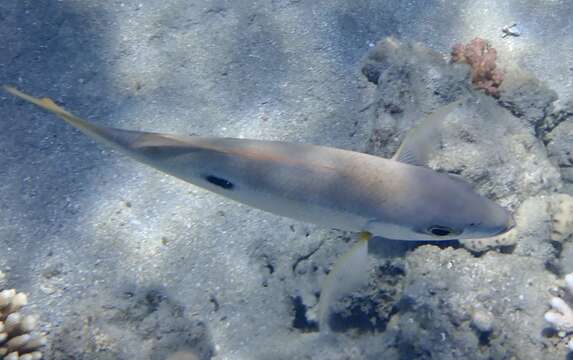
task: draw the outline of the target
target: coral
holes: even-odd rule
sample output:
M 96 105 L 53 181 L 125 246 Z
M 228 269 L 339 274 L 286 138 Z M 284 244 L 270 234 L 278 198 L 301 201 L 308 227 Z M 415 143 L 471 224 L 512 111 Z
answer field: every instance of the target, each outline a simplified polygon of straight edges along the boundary
M 550 323 L 551 327 L 558 331 L 560 336 L 564 337 L 569 334 L 573 333 L 573 311 L 569 305 L 560 297 L 553 297 L 550 302 L 552 309 L 546 312 L 544 316 L 545 320 Z M 573 273 L 566 275 L 565 280 L 566 286 L 570 294 L 573 294 Z M 571 339 L 567 345 L 570 351 L 573 351 L 573 339 Z
M 451 54 L 452 63 L 467 63 L 471 68 L 471 78 L 472 82 L 477 88 L 482 89 L 489 95 L 498 96 L 498 88 L 501 84 L 504 77 L 503 72 L 496 68 L 497 51 L 485 40 L 477 37 L 466 45 L 460 44 L 454 45 Z
M 0 291 L 0 358 L 6 360 L 36 360 L 42 358 L 42 354 L 38 349 L 46 344 L 46 339 L 44 335 L 35 331 L 37 321 L 37 317 L 33 315 L 23 315 L 20 310 L 27 304 L 27 296 L 23 293 L 18 293 L 13 289 Z M 4 274 L 0 272 L 0 281 L 4 278 Z

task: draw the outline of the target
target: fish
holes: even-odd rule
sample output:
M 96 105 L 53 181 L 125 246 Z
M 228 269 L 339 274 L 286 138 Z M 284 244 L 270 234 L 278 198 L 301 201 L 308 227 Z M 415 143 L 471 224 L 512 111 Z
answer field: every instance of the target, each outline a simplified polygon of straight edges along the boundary
M 460 105 L 461 101 L 450 103 L 431 114 L 409 133 L 394 156 L 388 159 L 368 154 L 331 147 L 289 142 L 248 139 L 180 135 L 127 130 L 96 125 L 65 110 L 47 98 L 35 98 L 9 86 L 2 86 L 5 91 L 54 114 L 86 135 L 160 171 L 238 202 L 278 215 L 328 228 L 334 228 L 364 235 L 333 269 L 326 282 L 330 284 L 321 297 L 328 303 L 338 296 L 355 288 L 362 276 L 353 274 L 354 267 L 363 273 L 368 239 L 375 236 L 396 240 L 432 241 L 492 237 L 508 231 L 516 225 L 511 213 L 500 205 L 475 191 L 471 185 L 459 176 L 433 170 L 428 165 L 430 155 L 439 146 L 440 128 L 443 119 Z M 321 322 L 325 322 L 328 310 L 320 310 Z

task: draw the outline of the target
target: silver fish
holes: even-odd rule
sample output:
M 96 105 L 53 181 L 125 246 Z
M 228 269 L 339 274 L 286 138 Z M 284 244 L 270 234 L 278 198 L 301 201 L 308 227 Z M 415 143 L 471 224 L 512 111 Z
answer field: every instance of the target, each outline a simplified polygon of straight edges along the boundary
M 508 231 L 515 224 L 510 213 L 499 205 L 474 191 L 468 183 L 457 177 L 435 171 L 426 166 L 429 156 L 438 142 L 440 121 L 457 106 L 459 102 L 448 105 L 432 114 L 408 135 L 393 159 L 387 159 L 362 153 L 328 147 L 272 141 L 175 135 L 134 131 L 98 126 L 69 113 L 50 100 L 34 98 L 6 85 L 4 90 L 55 114 L 87 135 L 163 172 L 239 202 L 276 214 L 326 227 L 370 234 L 397 240 L 444 240 L 489 237 Z M 325 320 L 329 303 L 339 294 L 355 288 L 363 270 L 367 253 L 366 241 L 360 241 L 339 263 L 332 272 L 321 297 L 321 321 Z
M 64 110 L 48 99 L 36 99 L 8 86 L 3 88 L 10 93 L 52 112 L 87 135 L 161 171 L 239 202 L 283 216 L 327 227 L 356 232 L 366 231 L 374 235 L 397 240 L 437 240 L 460 239 L 492 236 L 507 231 L 513 224 L 512 216 L 502 207 L 473 191 L 470 185 L 461 179 L 422 166 L 430 152 L 426 142 L 418 139 L 428 137 L 427 130 L 417 129 L 405 140 L 394 159 L 387 159 L 362 153 L 327 147 L 272 141 L 175 135 L 125 130 L 94 125 Z M 443 110 L 432 115 L 438 119 Z M 427 126 L 431 131 L 437 127 Z

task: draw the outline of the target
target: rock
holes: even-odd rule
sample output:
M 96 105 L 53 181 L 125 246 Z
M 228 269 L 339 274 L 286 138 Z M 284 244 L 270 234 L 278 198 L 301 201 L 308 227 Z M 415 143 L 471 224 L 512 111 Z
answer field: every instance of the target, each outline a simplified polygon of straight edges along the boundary
M 546 136 L 548 154 L 550 158 L 555 164 L 559 166 L 564 181 L 573 184 L 573 121 L 570 120 L 562 122 Z
M 349 294 L 332 305 L 333 309 L 329 323 L 329 327 L 334 331 L 341 332 L 347 331 L 366 332 L 377 332 L 384 331 L 395 310 L 395 306 L 401 297 L 405 268 L 404 259 L 401 257 L 391 259 L 387 258 L 375 260 L 371 276 L 371 280 L 367 288 L 362 291 L 353 294 Z
M 488 311 L 480 310 L 476 310 L 472 316 L 472 325 L 480 332 L 484 334 L 492 331 L 494 326 L 494 318 L 492 314 Z
M 393 308 L 380 341 L 395 341 L 400 354 L 398 358 L 457 359 L 462 358 L 481 359 L 516 358 L 531 359 L 560 357 L 565 351 L 548 349 L 549 340 L 540 335 L 545 325 L 542 316 L 548 296 L 545 286 L 554 280 L 553 272 L 559 272 L 564 265 L 559 259 L 561 251 L 569 251 L 566 240 L 559 244 L 554 239 L 554 203 L 560 195 L 552 194 L 561 187 L 561 178 L 556 164 L 550 161 L 539 133 L 555 98 L 553 93 L 532 77 L 520 82 L 510 76 L 509 83 L 500 94 L 505 106 L 511 103 L 513 113 L 504 108 L 493 98 L 477 93 L 467 86 L 467 78 L 458 74 L 468 71 L 467 66 L 450 64 L 429 50 L 387 39 L 376 46 L 366 58 L 363 72 L 378 88 L 373 106 L 373 128 L 368 149 L 373 154 L 391 156 L 408 131 L 428 113 L 456 99 L 464 99 L 461 106 L 446 116 L 442 136 L 442 147 L 430 161 L 430 166 L 436 170 L 456 173 L 471 182 L 479 192 L 518 212 L 516 230 L 493 240 L 481 239 L 463 241 L 461 245 L 477 253 L 472 254 L 451 244 L 444 244 L 444 249 L 434 245 L 424 245 L 405 251 L 405 272 L 397 286 L 396 296 L 388 300 L 387 307 Z M 430 81 L 427 75 L 433 72 L 440 75 Z M 369 289 L 353 295 L 356 300 Z M 561 151 L 565 141 L 554 146 Z M 490 248 L 501 251 L 482 253 Z M 351 309 L 359 305 L 349 301 Z
M 52 332 L 53 341 L 51 352 L 55 358 L 83 357 L 87 354 L 110 359 L 138 358 L 155 359 L 165 359 L 177 353 L 193 354 L 195 359 L 211 359 L 214 351 L 207 325 L 199 319 L 190 317 L 183 306 L 175 302 L 159 289 L 126 290 L 120 295 L 114 298 L 86 298 L 78 301 L 72 310 L 74 321 L 67 322 L 64 326 L 58 327 Z
M 373 128 L 367 150 L 375 155 L 392 156 L 409 130 L 432 111 L 456 99 L 466 99 L 463 106 L 450 113 L 444 121 L 443 149 L 436 154 L 431 164 L 434 169 L 458 174 L 472 182 L 478 191 L 491 198 L 496 199 L 504 205 L 514 208 L 527 197 L 556 190 L 560 185 L 559 172 L 547 158 L 544 146 L 534 135 L 532 125 L 519 119 L 503 108 L 492 98 L 478 93 L 471 89 L 467 78 L 469 69 L 466 65 L 449 65 L 439 54 L 419 45 L 404 45 L 391 38 L 381 41 L 367 56 L 362 71 L 371 79 L 376 79 L 377 91 L 375 98 Z
M 464 64 L 452 66 L 445 61 L 441 55 L 420 44 L 403 44 L 393 38 L 385 38 L 369 51 L 364 60 L 362 71 L 369 81 L 377 85 L 376 99 L 378 108 L 392 114 L 400 115 L 416 107 L 430 108 L 450 102 L 469 92 L 469 67 Z
M 429 245 L 419 247 L 408 256 L 408 267 L 403 297 L 399 304 L 399 327 L 398 346 L 408 351 L 408 358 L 449 359 L 462 359 L 520 358 L 527 359 L 546 358 L 547 353 L 541 346 L 545 341 L 540 332 L 544 325 L 541 314 L 547 297 L 545 284 L 552 280 L 552 276 L 543 272 L 543 263 L 533 258 L 491 253 L 477 259 L 464 250 L 444 249 Z M 496 320 L 496 326 L 492 326 L 490 321 L 476 321 L 476 308 L 486 312 Z M 491 334 L 485 339 L 470 329 L 478 324 L 486 330 L 490 328 Z
M 525 120 L 534 128 L 537 135 L 541 138 L 550 129 L 544 122 L 545 118 L 549 116 L 553 110 L 553 104 L 558 98 L 556 92 L 548 87 L 532 75 L 522 70 L 513 67 L 511 70 L 506 71 L 506 76 L 500 88 L 499 97 L 500 104 L 507 108 L 516 116 Z
M 561 99 L 555 103 L 555 109 L 550 115 L 545 118 L 543 127 L 545 131 L 545 137 L 544 139 L 546 143 L 550 140 L 550 133 L 560 124 L 568 120 L 573 119 L 573 99 Z
M 557 190 L 560 186 L 560 175 L 557 169 L 546 157 L 546 151 L 543 145 L 523 122 L 498 105 L 496 101 L 480 94 L 465 102 L 466 106 L 451 114 L 446 120 L 447 128 L 443 141 L 443 150 L 438 153 L 432 164 L 435 169 L 459 174 L 473 184 L 477 190 L 489 198 L 494 199 L 506 206 L 515 209 L 517 205 L 528 197 Z

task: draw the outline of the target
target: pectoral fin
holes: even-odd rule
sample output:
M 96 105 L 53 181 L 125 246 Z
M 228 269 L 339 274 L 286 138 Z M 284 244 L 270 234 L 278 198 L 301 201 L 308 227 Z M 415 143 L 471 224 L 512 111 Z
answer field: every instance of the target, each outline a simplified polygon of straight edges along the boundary
M 329 322 L 332 306 L 335 302 L 344 296 L 352 293 L 367 285 L 369 280 L 368 243 L 367 237 L 362 237 L 357 243 L 353 245 L 349 251 L 339 258 L 328 275 L 322 289 L 319 302 L 318 315 L 318 319 L 320 331 L 324 333 L 330 331 Z

